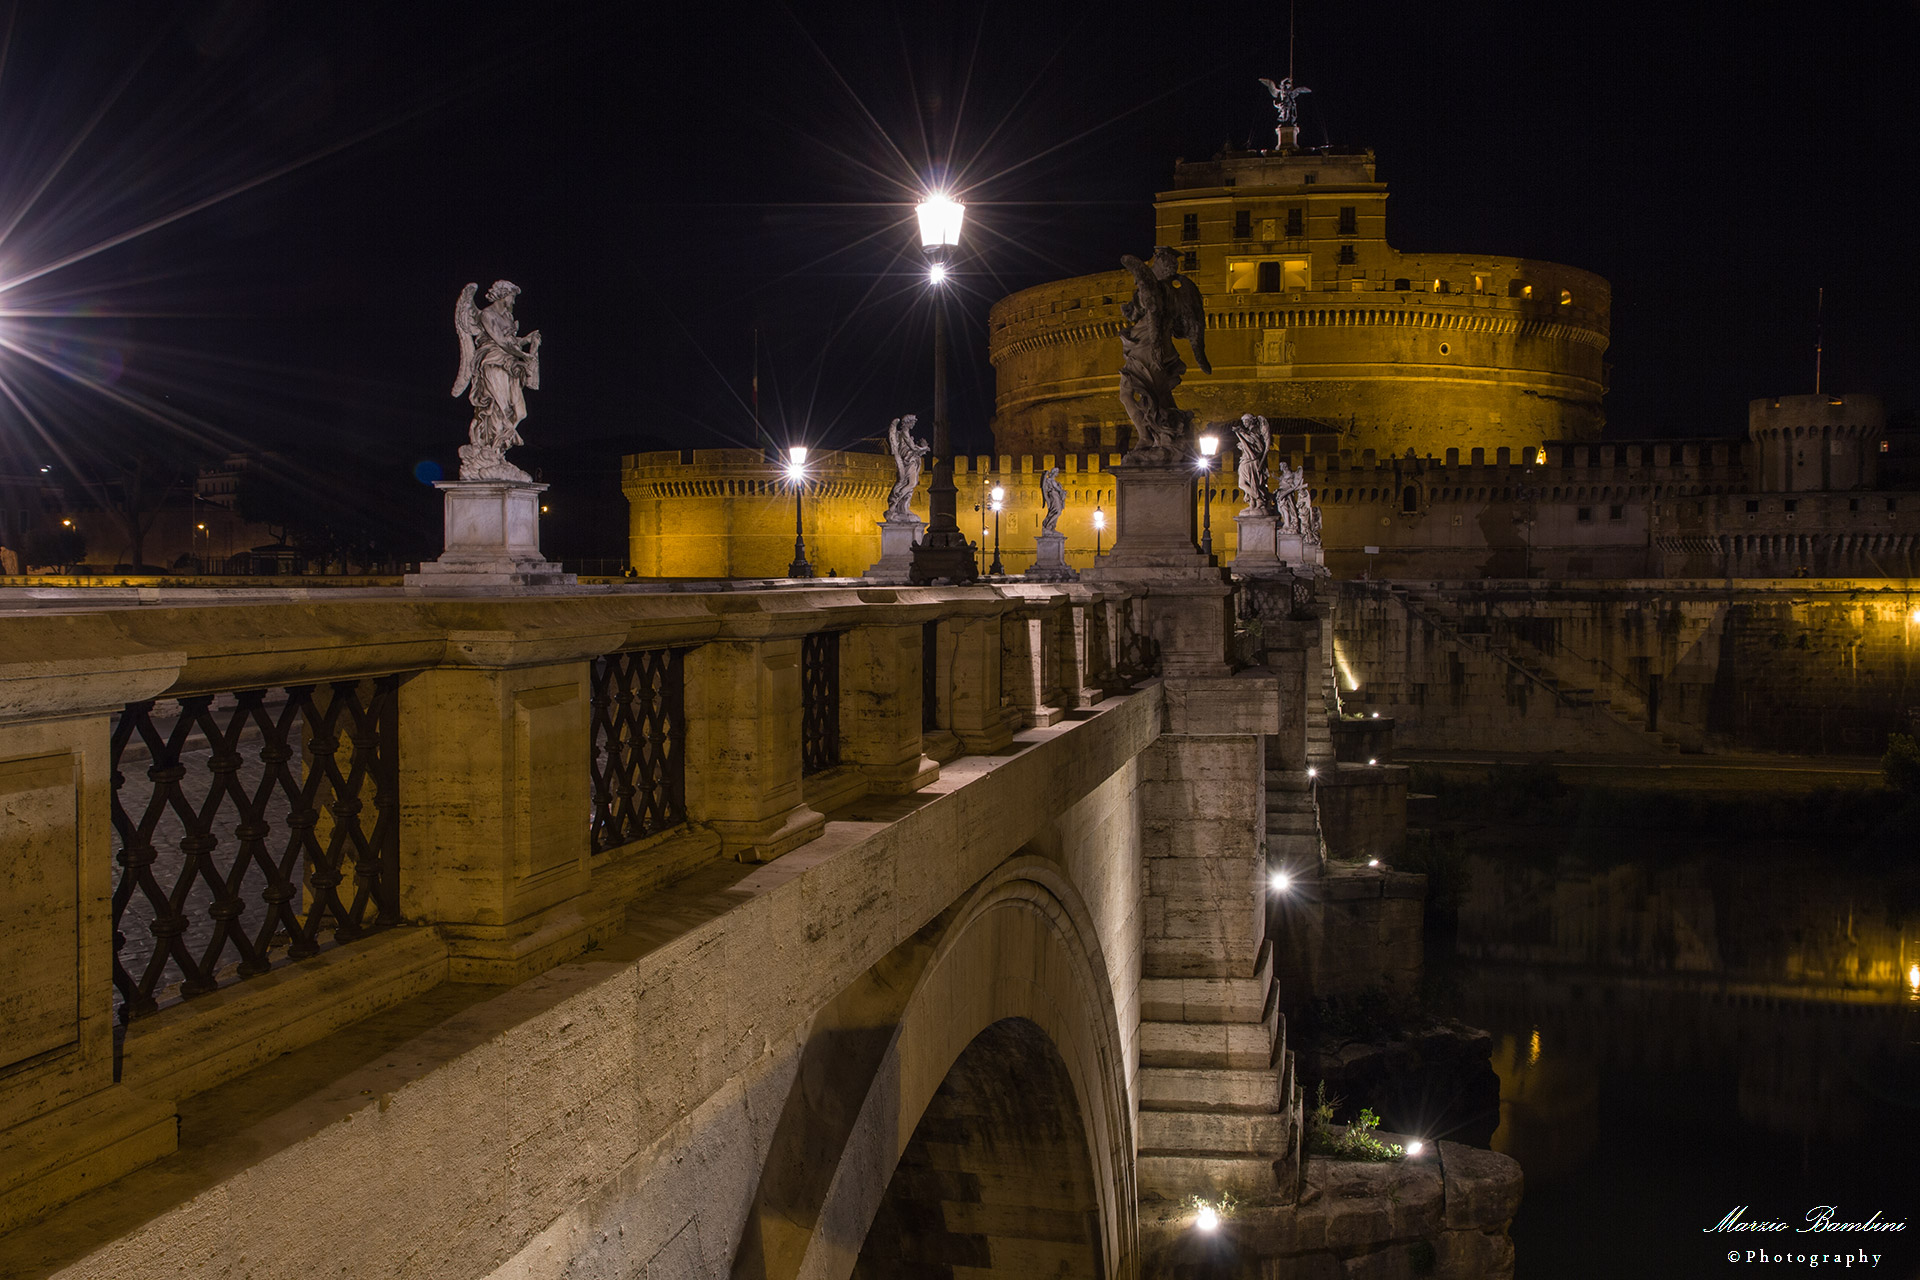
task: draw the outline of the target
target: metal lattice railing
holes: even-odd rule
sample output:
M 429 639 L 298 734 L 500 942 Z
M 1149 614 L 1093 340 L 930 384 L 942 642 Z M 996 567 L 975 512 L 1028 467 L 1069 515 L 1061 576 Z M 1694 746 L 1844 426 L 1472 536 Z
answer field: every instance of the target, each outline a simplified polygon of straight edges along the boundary
M 345 942 L 399 921 L 397 694 L 401 676 L 132 703 L 120 713 L 112 735 L 112 814 L 119 874 L 113 898 L 114 976 L 123 1021 L 154 1011 L 174 996 L 189 998 L 213 990 L 228 978 L 263 974 L 279 959 L 298 959 L 318 953 L 327 939 Z
M 840 760 L 839 693 L 840 687 L 839 632 L 819 632 L 803 637 L 801 669 L 802 701 L 802 774 L 813 774 L 838 765 Z
M 678 826 L 686 820 L 684 680 L 684 649 L 619 651 L 594 660 L 592 671 L 592 717 L 590 767 L 593 793 L 592 847 L 595 854 Z

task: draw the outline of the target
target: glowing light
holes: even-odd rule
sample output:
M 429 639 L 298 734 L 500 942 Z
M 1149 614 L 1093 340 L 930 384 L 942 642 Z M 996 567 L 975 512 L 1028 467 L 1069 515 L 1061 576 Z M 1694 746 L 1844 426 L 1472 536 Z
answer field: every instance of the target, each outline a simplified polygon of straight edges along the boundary
M 943 193 L 935 192 L 918 205 L 917 210 L 923 248 L 929 250 L 958 245 L 966 206 Z
M 1920 624 L 1920 608 L 1916 608 L 1910 616 L 1910 620 L 1916 624 Z M 43 472 L 47 468 L 42 468 Z
M 1377 758 L 1369 758 L 1368 763 L 1369 766 L 1377 766 L 1378 763 Z
M 790 459 L 786 469 L 788 479 L 797 482 L 804 478 L 804 465 L 810 449 L 805 446 L 792 446 L 789 450 Z
M 47 465 L 43 465 L 39 468 L 40 474 L 47 474 L 51 472 L 51 467 Z
M 945 264 L 936 263 L 930 266 L 929 275 L 930 282 L 934 285 L 942 285 L 946 280 L 950 271 Z
M 1542 1051 L 1542 1044 L 1540 1032 L 1536 1028 L 1531 1035 L 1529 1049 L 1529 1065 L 1537 1064 L 1540 1059 Z
M 1367 865 L 1371 868 L 1379 868 L 1381 864 L 1379 859 L 1373 858 L 1368 861 Z
M 1285 893 L 1291 889 L 1291 876 L 1286 871 L 1277 871 L 1270 876 L 1270 885 L 1277 892 Z
M 1317 777 L 1317 768 L 1310 766 L 1306 770 L 1306 776 L 1310 779 Z
M 1209 460 L 1201 465 L 1210 465 L 1210 461 L 1216 454 L 1219 448 L 1220 440 L 1218 436 L 1211 434 L 1205 434 L 1199 437 L 1199 446 L 1204 459 Z
M 1380 714 L 1377 710 L 1371 713 L 1371 718 L 1376 719 L 1380 718 Z
M 1408 1156 L 1418 1156 L 1424 1149 L 1424 1144 L 1421 1140 L 1413 1139 L 1407 1143 L 1405 1149 Z
M 1096 530 L 1103 530 L 1106 523 L 1106 517 L 1103 509 L 1097 506 L 1093 514 L 1093 525 Z M 1916 621 L 1920 621 L 1920 611 L 1917 610 Z
M 71 528 L 73 525 L 73 521 L 69 518 L 63 518 L 61 522 L 63 527 Z
M 1920 962 L 1910 965 L 1907 974 L 1907 980 L 1910 990 L 1916 994 L 1920 994 Z
M 1202 1206 L 1198 1211 L 1195 1218 L 1195 1225 L 1198 1230 L 1211 1233 L 1219 1227 L 1219 1219 L 1217 1211 L 1212 1206 Z
M 550 507 L 546 504 L 542 504 L 540 507 L 540 511 L 542 514 L 546 514 L 550 511 Z
M 205 532 L 207 527 L 204 523 L 197 523 L 195 527 L 199 532 Z
M 998 503 L 1004 500 L 1005 492 L 1004 487 L 995 485 L 990 492 L 990 497 L 993 502 Z

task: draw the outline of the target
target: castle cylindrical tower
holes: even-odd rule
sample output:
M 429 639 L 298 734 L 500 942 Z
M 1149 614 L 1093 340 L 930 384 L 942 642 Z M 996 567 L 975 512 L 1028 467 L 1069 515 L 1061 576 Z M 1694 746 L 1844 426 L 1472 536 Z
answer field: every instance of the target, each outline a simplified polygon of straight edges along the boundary
M 1599 436 L 1611 294 L 1602 277 L 1551 262 L 1461 254 L 1401 254 L 1386 243 L 1386 186 L 1376 181 L 1373 155 L 1251 153 L 1176 165 L 1174 188 L 1156 199 L 1156 242 L 1174 248 L 1205 297 L 1211 376 L 1192 368 L 1177 395 L 1199 422 L 1228 420 L 1253 411 L 1274 420 L 1277 447 L 1287 450 L 1372 449 L 1382 456 L 1442 454 L 1447 447 L 1522 448 Z M 999 451 L 1016 454 L 1124 447 L 1127 421 L 1118 397 L 1119 336 L 1132 283 L 1116 270 L 1038 286 L 1003 298 L 990 315 L 990 352 L 996 371 L 995 437 Z

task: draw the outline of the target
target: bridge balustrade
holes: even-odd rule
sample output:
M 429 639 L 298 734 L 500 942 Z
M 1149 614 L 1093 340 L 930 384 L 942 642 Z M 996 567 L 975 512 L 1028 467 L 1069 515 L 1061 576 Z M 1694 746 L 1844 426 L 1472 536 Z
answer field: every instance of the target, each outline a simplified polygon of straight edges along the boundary
M 715 858 L 768 861 L 822 834 L 827 813 L 871 795 L 908 794 L 938 777 L 942 759 L 1005 749 L 1031 708 L 1082 706 L 1144 674 L 1143 642 L 1125 594 L 1072 584 L 1028 588 L 816 589 L 441 600 L 396 595 L 317 599 L 265 592 L 235 604 L 161 591 L 138 607 L 0 612 L 0 841 L 18 875 L 0 874 L 0 1021 L 0 1150 L 29 1155 L 0 1163 L 0 1232 L 173 1149 L 177 1103 L 446 981 L 518 983 L 618 934 L 635 899 Z M 1025 662 L 1010 685 L 1002 660 L 1015 640 Z

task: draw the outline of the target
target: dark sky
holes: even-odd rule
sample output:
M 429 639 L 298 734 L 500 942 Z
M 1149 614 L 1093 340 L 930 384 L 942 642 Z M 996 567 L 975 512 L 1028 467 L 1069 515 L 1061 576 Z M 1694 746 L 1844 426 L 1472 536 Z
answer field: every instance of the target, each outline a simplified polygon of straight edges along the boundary
M 447 393 L 457 361 L 450 309 L 462 283 L 507 277 L 522 286 L 521 326 L 544 331 L 544 380 L 523 430 L 533 446 L 613 463 L 620 448 L 752 442 L 746 391 L 755 325 L 762 333 L 762 416 L 778 441 L 843 446 L 930 402 L 930 317 L 909 207 L 923 182 L 945 176 L 971 204 L 955 317 L 955 425 L 962 446 L 984 450 L 992 386 L 983 330 L 988 305 L 1010 289 L 1109 266 L 1150 243 L 1152 193 L 1170 183 L 1171 162 L 1269 133 L 1272 113 L 1254 77 L 1285 71 L 1285 3 L 494 4 L 64 3 L 11 8 L 0 115 L 0 453 L 16 466 L 50 456 L 79 469 L 142 447 L 183 458 L 232 446 L 286 449 L 337 500 L 433 502 L 409 477 L 420 461 L 452 466 L 467 414 Z M 1614 284 L 1611 430 L 1622 435 L 1735 433 L 1749 396 L 1810 389 L 1815 289 L 1827 286 L 1829 388 L 1876 391 L 1909 412 L 1917 401 L 1908 232 L 1916 174 L 1916 4 L 1301 4 L 1297 20 L 1304 140 L 1377 149 L 1395 247 L 1539 256 L 1599 272 Z

